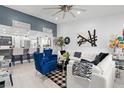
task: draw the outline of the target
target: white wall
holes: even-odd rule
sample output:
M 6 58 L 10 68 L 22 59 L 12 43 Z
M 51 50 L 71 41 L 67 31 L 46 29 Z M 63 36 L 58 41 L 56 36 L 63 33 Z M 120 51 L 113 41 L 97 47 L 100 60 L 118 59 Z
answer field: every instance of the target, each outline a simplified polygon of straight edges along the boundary
M 64 49 L 68 50 L 72 49 L 70 50 L 85 51 L 83 52 L 89 51 L 87 52 L 96 51 L 100 51 L 98 50 L 105 51 L 110 51 L 108 52 L 113 51 L 108 48 L 108 43 L 110 39 L 110 35 L 111 37 L 112 33 L 117 34 L 121 34 L 122 30 L 123 28 L 124 30 L 124 14 L 116 14 L 118 15 L 105 16 L 92 19 L 80 20 L 74 21 L 76 22 L 71 22 L 60 24 L 58 24 L 58 29 L 57 36 L 61 36 L 65 37 L 68 36 L 72 39 L 71 40 L 70 44 L 65 46 Z M 99 46 L 95 47 L 91 47 L 90 43 L 89 45 L 88 43 L 81 46 L 78 46 L 77 42 L 77 38 L 78 34 L 82 34 L 84 36 L 88 35 L 88 30 L 93 31 L 95 28 L 96 30 L 96 31 L 98 38 L 97 45 Z

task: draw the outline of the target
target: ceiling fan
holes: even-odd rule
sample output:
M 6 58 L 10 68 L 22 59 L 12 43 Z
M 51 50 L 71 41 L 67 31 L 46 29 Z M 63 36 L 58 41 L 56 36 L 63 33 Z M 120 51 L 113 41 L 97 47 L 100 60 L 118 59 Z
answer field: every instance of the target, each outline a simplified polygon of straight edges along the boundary
M 63 12 L 63 20 L 65 17 L 66 13 L 70 13 L 75 19 L 76 16 L 73 12 L 73 10 L 77 11 L 81 11 L 85 12 L 87 10 L 85 9 L 76 8 L 72 5 L 58 5 L 58 7 L 55 7 L 51 8 L 53 7 L 49 8 L 42 8 L 45 9 L 54 9 L 59 10 L 53 14 L 51 15 L 54 16 L 55 16 L 60 13 Z

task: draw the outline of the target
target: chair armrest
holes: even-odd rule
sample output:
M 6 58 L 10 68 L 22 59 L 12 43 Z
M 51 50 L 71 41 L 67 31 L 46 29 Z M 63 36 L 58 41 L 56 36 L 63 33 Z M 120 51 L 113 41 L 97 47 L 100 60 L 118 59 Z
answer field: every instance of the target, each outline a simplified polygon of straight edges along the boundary
M 107 88 L 108 86 L 107 87 L 107 82 L 104 76 L 100 74 L 97 74 L 93 73 L 92 75 L 92 79 L 90 83 L 90 86 L 88 87 L 95 88 Z
M 108 86 L 107 87 L 107 82 L 105 78 L 101 75 L 95 74 L 93 74 L 92 77 L 91 81 L 90 79 L 89 79 L 77 76 L 74 76 L 72 75 L 75 79 L 77 82 L 77 84 L 80 80 L 80 84 L 82 84 L 82 86 L 84 86 L 83 83 L 81 83 L 82 82 L 86 82 L 88 86 L 86 87 L 93 88 L 107 88 Z

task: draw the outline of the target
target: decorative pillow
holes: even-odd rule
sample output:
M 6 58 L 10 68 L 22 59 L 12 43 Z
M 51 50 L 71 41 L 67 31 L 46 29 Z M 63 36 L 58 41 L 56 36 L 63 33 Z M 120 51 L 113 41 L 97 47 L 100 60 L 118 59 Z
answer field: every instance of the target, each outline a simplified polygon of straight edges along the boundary
M 81 62 L 83 62 L 87 63 L 85 62 L 92 63 L 92 73 L 102 74 L 102 72 L 100 68 L 98 66 L 94 65 L 93 61 L 91 62 L 85 59 L 81 59 L 80 63 Z M 97 59 L 99 58 L 97 57 L 95 58 L 96 62 L 100 60 Z M 97 56 L 98 56 L 98 55 L 97 54 Z M 94 60 L 94 62 L 95 62 L 95 61 Z
M 74 57 L 80 58 L 81 56 L 81 52 L 75 52 L 74 55 Z
M 102 53 L 102 51 L 99 55 L 99 60 L 100 62 L 109 54 L 107 53 Z
M 72 67 L 72 73 L 73 75 L 82 77 L 87 79 L 91 79 L 92 73 L 92 68 L 93 64 L 88 62 L 75 62 Z
M 98 55 L 96 55 L 95 60 L 91 62 L 94 64 L 95 65 L 96 65 L 100 63 L 108 54 L 109 53 L 102 53 L 102 52 Z
M 96 65 L 100 62 L 99 57 L 99 55 L 96 55 L 95 60 L 90 63 L 94 63 L 92 64 Z

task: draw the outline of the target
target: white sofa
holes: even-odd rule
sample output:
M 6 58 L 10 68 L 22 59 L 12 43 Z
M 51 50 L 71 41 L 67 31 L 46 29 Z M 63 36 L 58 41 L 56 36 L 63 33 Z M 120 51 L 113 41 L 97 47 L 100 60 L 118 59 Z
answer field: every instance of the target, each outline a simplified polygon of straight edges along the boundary
M 72 75 L 72 66 L 76 59 L 75 60 L 74 57 L 71 57 L 71 61 L 70 59 L 68 66 L 67 64 L 67 87 L 70 88 L 112 88 L 114 83 L 115 75 L 115 63 L 116 62 L 112 61 L 112 55 L 110 54 L 98 64 L 93 66 L 92 71 L 92 78 L 91 80 L 81 77 Z M 96 54 L 88 54 L 84 53 L 86 54 L 82 54 L 82 57 L 83 59 L 92 60 L 95 58 Z M 79 59 L 77 59 L 77 60 L 81 60 Z

